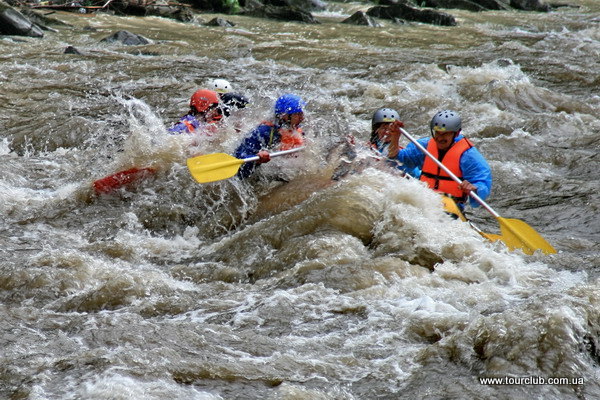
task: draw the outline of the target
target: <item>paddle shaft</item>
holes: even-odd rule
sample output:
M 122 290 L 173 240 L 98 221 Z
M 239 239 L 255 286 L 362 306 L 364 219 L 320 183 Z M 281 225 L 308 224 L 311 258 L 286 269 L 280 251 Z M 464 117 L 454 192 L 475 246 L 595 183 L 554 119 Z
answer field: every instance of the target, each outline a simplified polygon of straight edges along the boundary
M 280 156 L 296 152 L 304 149 L 306 147 L 304 146 L 300 147 L 299 147 L 272 153 L 268 154 L 272 157 Z M 251 162 L 259 160 L 260 156 L 253 156 L 240 160 L 244 163 Z
M 399 128 L 403 135 L 404 135 L 420 150 L 433 161 L 450 176 L 453 180 L 459 184 L 463 182 L 436 158 L 429 152 L 415 139 L 405 130 L 403 128 Z M 474 199 L 489 212 L 496 218 L 500 218 L 500 215 L 495 211 L 483 200 L 473 191 L 470 191 L 469 194 Z
M 238 172 L 242 164 L 260 160 L 260 156 L 254 156 L 243 159 L 240 159 L 224 153 L 213 153 L 189 158 L 186 163 L 193 178 L 199 183 L 206 183 L 231 178 Z M 304 146 L 292 149 L 271 153 L 269 157 L 275 157 L 296 152 L 304 149 Z

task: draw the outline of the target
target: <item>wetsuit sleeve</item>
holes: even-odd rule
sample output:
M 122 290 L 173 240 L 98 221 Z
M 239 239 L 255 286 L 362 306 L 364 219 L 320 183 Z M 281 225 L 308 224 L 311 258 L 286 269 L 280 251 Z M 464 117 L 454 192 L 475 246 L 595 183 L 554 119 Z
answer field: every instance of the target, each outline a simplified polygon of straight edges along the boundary
M 403 170 L 408 173 L 412 176 L 416 178 L 420 177 L 420 172 L 424 162 L 425 154 L 411 142 L 405 148 L 400 150 L 396 158 L 403 166 Z M 421 145 L 426 148 L 429 138 L 424 138 L 417 140 Z
M 477 195 L 484 200 L 489 197 L 492 185 L 492 178 L 491 169 L 486 161 L 478 150 L 473 147 L 464 152 L 460 161 L 460 166 L 464 180 L 466 180 L 477 187 Z M 479 203 L 470 196 L 470 205 L 473 207 L 478 207 Z
M 179 134 L 190 133 L 190 127 L 197 130 L 199 123 L 197 119 L 191 115 L 186 115 L 180 118 L 179 122 L 174 125 L 168 131 L 169 133 L 174 134 Z
M 417 168 L 410 168 L 397 160 L 399 159 L 395 158 L 387 158 L 386 162 L 391 166 L 400 170 L 407 174 L 411 175 L 414 178 L 418 178 L 420 174 L 420 170 Z M 389 145 L 388 143 L 377 143 L 377 148 L 380 154 L 386 157 L 388 157 L 388 153 Z
M 254 156 L 262 149 L 266 149 L 279 143 L 280 135 L 274 133 L 271 141 L 271 131 L 272 127 L 264 124 L 257 127 L 245 136 L 243 140 L 236 150 L 234 154 L 236 158 L 242 159 Z M 238 172 L 238 176 L 245 178 L 251 175 L 257 166 L 256 162 L 248 162 L 241 166 Z
M 188 129 L 186 125 L 185 124 L 180 122 L 181 123 L 177 123 L 170 128 L 169 127 L 168 132 L 171 134 L 181 134 L 188 133 Z

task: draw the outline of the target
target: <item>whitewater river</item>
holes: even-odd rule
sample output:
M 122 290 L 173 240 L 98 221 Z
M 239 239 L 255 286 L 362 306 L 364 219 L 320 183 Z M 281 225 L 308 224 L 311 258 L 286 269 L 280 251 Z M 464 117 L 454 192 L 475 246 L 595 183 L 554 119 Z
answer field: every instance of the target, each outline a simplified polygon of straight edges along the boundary
M 50 15 L 68 24 L 47 32 L 43 39 L 2 37 L 0 45 L 0 399 L 311 399 L 600 399 L 600 154 L 600 3 L 595 0 L 569 0 L 572 5 L 549 13 L 448 11 L 457 17 L 458 27 L 384 23 L 382 28 L 366 28 L 339 23 L 366 4 L 330 3 L 327 11 L 314 14 L 323 23 L 311 25 L 220 15 L 237 24 L 234 28 L 210 27 L 163 19 L 57 13 Z M 368 138 L 372 111 L 383 106 L 398 108 L 407 131 L 418 137 L 429 135 L 428 122 L 436 111 L 450 107 L 463 115 L 463 129 L 490 162 L 495 181 L 488 203 L 501 215 L 526 221 L 558 250 L 558 254 L 528 256 L 485 241 L 469 226 L 444 215 L 437 196 L 417 182 L 403 179 L 370 158 L 361 146 Z M 202 185 L 193 181 L 184 162 L 194 154 L 233 151 L 243 134 L 270 114 L 274 100 L 284 92 L 295 92 L 308 100 L 305 129 L 310 144 L 298 157 L 275 159 L 248 181 L 233 179 Z M 225 78 L 252 100 L 252 106 L 233 115 L 217 134 L 205 140 L 167 135 L 166 131 L 186 110 L 190 95 L 210 78 Z M 133 186 L 99 198 L 92 193 L 93 180 L 133 166 L 153 166 L 157 174 Z M 108 44 L 99 41 L 121 29 L 147 36 L 153 43 L 143 46 Z M 336 182 L 330 179 L 339 164 L 350 160 L 343 146 L 349 133 L 356 138 L 358 157 L 346 166 L 350 173 Z M 482 208 L 467 211 L 485 232 L 498 233 L 498 221 Z M 511 377 L 513 385 L 480 384 L 484 377 Z M 66 46 L 75 46 L 82 55 L 64 54 Z M 218 15 L 197 15 L 205 22 Z

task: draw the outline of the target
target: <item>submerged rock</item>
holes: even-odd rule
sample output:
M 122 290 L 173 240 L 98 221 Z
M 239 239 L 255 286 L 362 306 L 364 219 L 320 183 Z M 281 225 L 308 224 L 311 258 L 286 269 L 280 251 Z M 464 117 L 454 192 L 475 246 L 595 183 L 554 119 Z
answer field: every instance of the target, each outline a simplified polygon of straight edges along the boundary
M 79 50 L 72 46 L 67 46 L 64 51 L 63 53 L 65 54 L 69 54 L 82 55 L 82 54 Z
M 135 34 L 125 30 L 121 30 L 101 40 L 101 42 L 105 42 L 110 43 L 119 42 L 125 45 L 143 45 L 150 44 L 150 41 L 140 35 Z

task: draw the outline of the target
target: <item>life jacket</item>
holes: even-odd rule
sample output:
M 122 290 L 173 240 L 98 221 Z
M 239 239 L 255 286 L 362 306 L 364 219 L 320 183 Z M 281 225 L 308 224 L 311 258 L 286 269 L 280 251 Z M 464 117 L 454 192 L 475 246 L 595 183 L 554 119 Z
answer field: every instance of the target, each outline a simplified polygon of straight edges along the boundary
M 211 136 L 218 131 L 217 124 L 220 120 L 222 116 L 219 115 L 209 121 L 204 121 L 204 119 L 192 114 L 187 114 L 181 118 L 180 117 L 179 123 L 174 127 L 172 131 L 179 133 L 183 133 L 177 126 L 185 125 L 185 132 L 190 134 L 198 132 L 197 133 L 206 135 Z
M 196 128 L 191 121 L 185 119 L 181 121 L 187 128 L 189 134 L 197 133 L 201 135 L 211 136 L 217 132 L 218 128 L 217 124 L 218 120 L 214 120 L 210 122 L 198 122 L 198 126 Z
M 279 132 L 281 136 L 281 141 L 280 150 L 288 150 L 294 148 L 301 147 L 304 143 L 304 134 L 301 128 L 295 129 L 280 129 Z
M 466 198 L 465 194 L 454 180 L 432 160 L 426 156 L 422 169 L 420 180 L 425 181 L 431 189 L 447 194 L 461 201 Z M 460 158 L 464 152 L 473 146 L 469 140 L 463 137 L 462 139 L 452 145 L 440 161 L 456 176 L 462 179 L 462 172 L 460 168 Z M 438 160 L 438 150 L 437 145 L 434 139 L 430 139 L 427 146 L 428 151 Z
M 188 133 L 192 133 L 196 129 L 193 124 L 189 121 L 184 119 L 184 120 L 180 121 L 185 125 L 186 125 L 187 129 L 188 129 Z
M 278 132 L 280 135 L 280 150 L 287 150 L 298 147 L 304 145 L 304 134 L 301 127 L 296 128 L 298 129 L 287 129 L 279 128 Z M 276 126 L 272 121 L 263 121 L 261 124 L 271 127 L 269 141 L 266 147 L 271 147 L 273 144 L 274 135 Z

